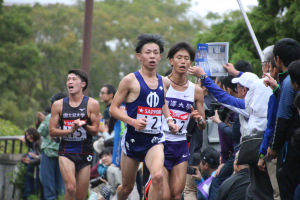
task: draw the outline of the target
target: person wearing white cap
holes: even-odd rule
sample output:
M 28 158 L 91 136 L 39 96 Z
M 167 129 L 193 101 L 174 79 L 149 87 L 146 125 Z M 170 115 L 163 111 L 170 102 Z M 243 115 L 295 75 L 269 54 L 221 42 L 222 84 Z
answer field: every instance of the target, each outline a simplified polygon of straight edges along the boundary
M 202 83 L 215 98 L 221 104 L 239 114 L 241 137 L 254 134 L 259 131 L 263 131 L 266 129 L 267 121 L 267 114 L 269 97 L 271 96 L 272 90 L 264 86 L 263 80 L 258 78 L 258 76 L 252 73 L 248 72 L 243 73 L 235 70 L 233 64 L 229 63 L 222 66 L 230 73 L 228 74 L 239 77 L 232 80 L 233 83 L 237 83 L 238 98 L 232 96 L 227 93 L 214 84 L 214 82 L 207 76 L 202 68 L 194 67 L 189 68 L 189 74 L 200 77 Z M 251 181 L 252 185 L 249 189 L 249 195 L 252 195 L 254 199 L 273 199 L 273 189 L 267 172 L 263 172 L 259 170 L 256 164 L 250 166 Z

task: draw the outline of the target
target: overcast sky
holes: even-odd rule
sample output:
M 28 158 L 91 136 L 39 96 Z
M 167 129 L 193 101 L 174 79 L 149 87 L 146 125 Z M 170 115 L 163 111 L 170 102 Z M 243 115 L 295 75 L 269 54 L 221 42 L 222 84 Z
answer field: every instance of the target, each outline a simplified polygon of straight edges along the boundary
M 235 10 L 239 9 L 239 4 L 238 6 L 237 0 L 192 0 L 192 4 L 193 6 L 191 10 L 196 13 L 204 17 L 209 11 L 216 12 L 220 14 L 230 10 Z M 36 2 L 43 4 L 58 3 L 62 3 L 70 5 L 74 4 L 77 0 L 4 0 L 4 4 L 6 5 L 17 4 L 33 4 Z M 252 6 L 258 4 L 257 0 L 241 0 L 242 3 L 246 11 L 247 11 L 248 6 Z

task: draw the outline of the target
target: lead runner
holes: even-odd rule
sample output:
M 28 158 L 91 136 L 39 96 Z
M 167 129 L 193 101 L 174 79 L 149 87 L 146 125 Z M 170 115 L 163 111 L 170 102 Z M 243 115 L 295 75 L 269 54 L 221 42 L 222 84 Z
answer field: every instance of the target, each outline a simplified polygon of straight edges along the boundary
M 136 179 L 136 174 L 138 169 L 139 163 L 145 160 L 146 165 L 150 172 L 152 179 L 151 187 L 149 193 L 149 199 L 153 199 L 158 200 L 163 198 L 163 174 L 164 152 L 164 135 L 161 131 L 162 119 L 162 113 L 165 117 L 170 131 L 175 134 L 179 130 L 178 126 L 174 124 L 165 100 L 165 94 L 170 85 L 170 81 L 166 78 L 162 77 L 156 73 L 156 68 L 164 50 L 164 43 L 160 35 L 142 34 L 138 38 L 135 51 L 137 58 L 141 63 L 142 67 L 141 69 L 124 77 L 120 83 L 118 90 L 114 98 L 110 108 L 110 114 L 114 117 L 126 123 L 127 127 L 123 134 L 122 143 L 121 141 L 122 151 L 121 162 L 122 184 L 118 187 L 117 192 L 118 200 L 126 199 L 132 190 Z M 120 105 L 125 99 L 126 105 L 126 113 L 119 109 Z

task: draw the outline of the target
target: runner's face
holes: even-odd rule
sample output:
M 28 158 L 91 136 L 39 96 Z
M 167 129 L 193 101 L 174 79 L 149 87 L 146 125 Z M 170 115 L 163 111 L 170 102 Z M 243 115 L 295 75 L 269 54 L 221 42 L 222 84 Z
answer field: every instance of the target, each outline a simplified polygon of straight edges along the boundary
M 69 94 L 72 94 L 77 93 L 81 91 L 82 91 L 83 87 L 85 86 L 85 82 L 82 82 L 80 78 L 80 77 L 73 73 L 72 73 L 68 75 L 67 80 L 67 86 Z
M 173 67 L 173 70 L 178 73 L 187 73 L 188 68 L 191 66 L 192 61 L 190 60 L 190 56 L 188 52 L 185 50 L 180 50 L 170 59 L 170 63 Z
M 144 45 L 141 51 L 141 53 L 137 53 L 137 57 L 140 62 L 141 62 L 142 66 L 143 66 L 150 70 L 152 69 L 156 69 L 157 66 L 159 61 L 160 61 L 162 55 L 160 54 L 160 50 L 158 45 L 154 43 L 148 43 Z
M 101 158 L 103 165 L 107 166 L 111 165 L 112 161 L 112 155 L 110 154 L 111 155 L 105 154 L 101 157 Z

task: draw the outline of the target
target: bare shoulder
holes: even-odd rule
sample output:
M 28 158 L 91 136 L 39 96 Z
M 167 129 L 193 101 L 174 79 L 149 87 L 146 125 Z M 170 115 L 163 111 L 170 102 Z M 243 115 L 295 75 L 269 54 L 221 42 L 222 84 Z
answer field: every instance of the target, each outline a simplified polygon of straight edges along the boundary
M 199 98 L 204 98 L 203 94 L 203 90 L 199 85 L 195 84 L 195 100 L 199 100 Z
M 63 101 L 63 99 L 61 99 L 56 101 L 55 101 L 52 106 L 51 111 L 59 112 L 59 114 L 62 109 Z
M 136 79 L 135 75 L 132 73 L 131 73 L 127 75 L 121 80 L 120 85 L 123 84 L 132 84 Z
M 164 87 L 168 89 L 169 88 L 171 83 L 169 79 L 166 77 L 162 76 L 162 80 L 163 80 Z
M 99 106 L 99 102 L 96 100 L 90 97 L 89 98 L 88 104 L 92 106 Z

